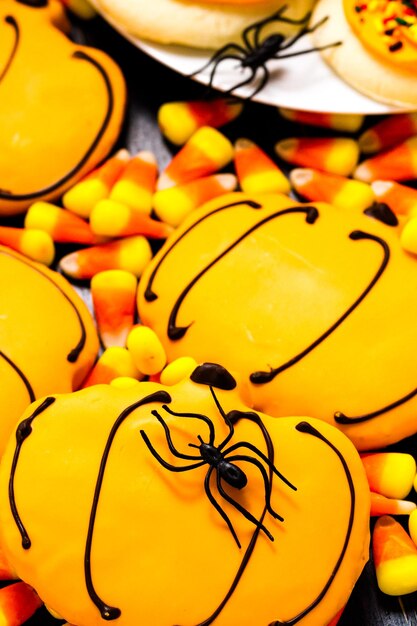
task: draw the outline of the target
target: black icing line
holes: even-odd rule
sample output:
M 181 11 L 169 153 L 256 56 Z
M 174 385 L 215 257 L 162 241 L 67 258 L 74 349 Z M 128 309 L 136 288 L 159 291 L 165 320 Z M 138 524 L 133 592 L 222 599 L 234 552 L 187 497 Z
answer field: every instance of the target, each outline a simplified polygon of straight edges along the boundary
M 246 206 L 255 209 L 261 209 L 262 207 L 260 204 L 250 200 L 242 200 L 220 207 L 198 219 L 179 236 L 176 240 L 166 251 L 161 257 L 150 275 L 144 296 L 147 302 L 153 302 L 159 297 L 153 290 L 153 284 L 157 273 L 168 256 L 181 240 L 191 231 L 200 224 L 209 218 L 218 213 L 229 208 L 240 206 Z
M 296 364 L 316 348 L 336 330 L 352 313 L 361 303 L 375 286 L 385 270 L 388 264 L 390 257 L 390 250 L 388 244 L 382 239 L 374 235 L 358 230 L 352 232 L 349 236 L 353 241 L 366 240 L 376 241 L 382 247 L 384 255 L 380 267 L 372 280 L 356 300 L 338 319 L 331 327 L 320 336 L 309 346 L 297 355 L 279 367 L 271 369 L 270 371 L 260 371 L 254 372 L 250 375 L 250 379 L 253 384 L 265 384 L 271 382 L 277 375 Z
M 347 530 L 344 543 L 340 555 L 330 576 L 323 589 L 314 601 L 305 609 L 292 619 L 284 621 L 276 620 L 268 626 L 292 626 L 298 622 L 320 604 L 331 586 L 339 570 L 345 556 L 351 536 L 353 526 L 356 498 L 355 490 L 352 477 L 346 461 L 342 454 L 333 444 L 308 422 L 300 422 L 295 428 L 300 432 L 314 436 L 322 441 L 334 451 L 341 463 L 344 470 L 349 488 L 351 503 Z
M 99 62 L 83 51 L 77 50 L 72 54 L 72 58 L 88 62 L 96 68 L 102 77 L 106 87 L 108 103 L 106 114 L 103 122 L 96 136 L 87 151 L 78 163 L 65 175 L 59 180 L 45 188 L 34 192 L 23 194 L 16 194 L 0 189 L 0 199 L 16 201 L 26 201 L 35 199 L 54 192 L 71 179 L 82 169 L 96 149 L 102 138 L 110 122 L 114 108 L 114 97 L 111 83 L 108 75 L 105 69 Z
M 307 224 L 313 224 L 320 215 L 315 207 L 307 206 L 298 206 L 277 211 L 269 215 L 258 222 L 245 232 L 235 241 L 231 244 L 192 279 L 182 292 L 174 305 L 169 318 L 167 334 L 170 340 L 178 340 L 182 338 L 192 324 L 192 322 L 186 326 L 177 326 L 176 322 L 178 313 L 183 302 L 188 294 L 199 280 L 213 267 L 231 251 L 239 245 L 240 243 L 265 224 L 279 217 L 291 214 L 305 214 Z

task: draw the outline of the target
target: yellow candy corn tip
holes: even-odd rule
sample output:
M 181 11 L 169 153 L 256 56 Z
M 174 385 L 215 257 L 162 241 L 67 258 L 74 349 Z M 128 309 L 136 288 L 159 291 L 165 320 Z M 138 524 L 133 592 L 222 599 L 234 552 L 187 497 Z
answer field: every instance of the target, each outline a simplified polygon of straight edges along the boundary
M 65 207 L 83 217 L 88 218 L 97 202 L 107 197 L 109 193 L 108 187 L 100 179 L 91 179 L 82 181 L 69 190 L 63 197 L 63 203 Z
M 157 117 L 158 125 L 163 135 L 170 141 L 176 145 L 181 145 L 185 144 L 197 129 L 197 124 L 188 107 L 186 102 L 171 102 L 161 106 L 158 112 Z
M 42 230 L 52 235 L 60 210 L 59 208 L 54 205 L 44 202 L 36 202 L 29 208 L 25 218 L 24 224 L 25 228 Z
M 152 258 L 152 250 L 148 240 L 144 237 L 139 235 L 125 238 L 119 252 L 119 268 L 130 272 L 139 278 Z
M 401 500 L 405 498 L 411 491 L 416 474 L 416 462 L 412 455 L 403 453 L 388 453 L 381 479 L 381 493 L 387 497 Z
M 397 596 L 414 592 L 417 590 L 417 553 L 390 560 L 380 564 L 376 569 L 378 586 L 383 593 L 393 596 Z
M 113 369 L 121 377 L 127 377 L 136 379 L 140 377 L 138 370 L 133 360 L 131 353 L 125 348 L 117 346 L 112 346 L 105 350 L 99 360 L 99 363 Z
M 417 254 L 417 217 L 412 217 L 405 225 L 401 233 L 400 238 L 400 242 L 403 249 L 414 254 Z
M 358 144 L 355 140 L 347 138 L 342 138 L 338 139 L 335 139 L 333 146 L 325 158 L 325 170 L 337 175 L 348 176 L 352 173 L 356 166 L 359 158 L 359 148 Z
M 417 510 L 413 510 L 415 511 L 412 511 L 409 517 L 408 523 L 409 531 L 411 537 L 414 543 L 417 545 Z
M 153 201 L 154 210 L 160 220 L 176 228 L 183 220 L 195 207 L 192 197 L 189 196 L 186 191 L 180 187 L 171 187 L 171 188 L 158 191 L 154 194 Z
M 97 202 L 92 211 L 90 217 L 90 223 L 92 231 L 97 235 L 108 236 L 116 236 L 123 232 L 128 223 L 129 223 L 130 213 L 129 207 L 122 203 L 111 199 L 104 199 Z
M 149 190 L 140 187 L 132 181 L 128 180 L 121 180 L 114 186 L 109 197 L 110 199 L 123 204 L 129 207 L 133 210 L 140 212 L 147 215 L 151 214 L 153 193 Z
M 49 266 L 53 262 L 55 255 L 55 248 L 53 240 L 49 234 L 41 230 L 34 230 L 30 229 L 22 231 L 21 249 L 21 253 L 33 260 Z
M 190 140 L 194 146 L 198 147 L 202 152 L 220 168 L 224 166 L 232 160 L 234 152 L 233 146 L 229 140 L 219 131 L 209 126 L 205 126 L 197 130 Z
M 162 371 L 160 377 L 161 383 L 168 386 L 174 385 L 188 377 L 194 371 L 197 366 L 197 362 L 191 357 L 180 357 L 167 365 Z
M 117 377 L 110 382 L 110 385 L 118 389 L 122 389 L 122 390 L 130 388 L 135 387 L 140 384 L 140 381 L 134 378 L 133 378 L 126 376 L 119 376 L 121 377 Z
M 148 327 L 144 326 L 136 326 L 129 334 L 127 340 L 127 347 L 137 368 L 146 375 L 153 375 L 162 371 L 166 363 L 166 356 L 165 351 L 159 339 L 154 331 Z
M 247 175 L 241 182 L 242 190 L 248 193 L 280 193 L 287 194 L 290 190 L 290 183 L 283 173 L 278 170 L 271 170 L 265 172 Z
M 100 291 L 111 292 L 112 290 L 117 289 L 128 291 L 135 292 L 137 287 L 137 277 L 133 274 L 125 270 L 114 269 L 112 270 L 106 270 L 98 273 L 91 279 L 91 287 L 92 291 Z

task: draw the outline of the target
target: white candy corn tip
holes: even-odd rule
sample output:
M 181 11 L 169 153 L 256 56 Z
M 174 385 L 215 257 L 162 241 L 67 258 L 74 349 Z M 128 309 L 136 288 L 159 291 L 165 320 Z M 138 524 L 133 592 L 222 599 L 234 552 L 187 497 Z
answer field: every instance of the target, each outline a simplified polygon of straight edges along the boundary
M 373 179 L 373 175 L 371 170 L 366 162 L 365 162 L 361 164 L 354 170 L 353 177 L 358 180 L 369 183 L 371 183 Z
M 296 168 L 290 172 L 289 177 L 291 182 L 295 187 L 299 186 L 303 186 L 311 182 L 314 176 L 314 170 L 307 168 Z
M 139 159 L 152 165 L 156 165 L 157 161 L 156 157 L 152 152 L 148 151 L 140 151 L 136 154 L 135 158 L 139 158 Z
M 235 143 L 234 147 L 236 152 L 237 152 L 250 149 L 254 147 L 255 143 L 252 141 L 246 138 L 239 138 Z
M 77 274 L 78 269 L 77 252 L 74 252 L 64 257 L 60 260 L 59 265 L 60 269 L 66 274 L 70 276 L 73 276 Z
M 157 191 L 162 191 L 162 190 L 170 188 L 176 185 L 175 181 L 173 181 L 169 175 L 164 172 L 159 176 L 156 187 Z
M 391 181 L 388 181 L 378 180 L 371 183 L 371 186 L 376 198 L 384 197 L 389 191 L 393 186 L 395 184 Z

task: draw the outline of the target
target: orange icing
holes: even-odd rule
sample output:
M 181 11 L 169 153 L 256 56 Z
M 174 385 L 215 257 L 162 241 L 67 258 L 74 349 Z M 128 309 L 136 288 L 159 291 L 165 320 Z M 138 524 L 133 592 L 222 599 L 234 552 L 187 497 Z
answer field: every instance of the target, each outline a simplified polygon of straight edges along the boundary
M 417 260 L 401 248 L 398 228 L 369 217 L 356 209 L 342 210 L 320 203 L 312 204 L 317 213 L 314 223 L 307 222 L 306 207 L 282 195 L 260 195 L 235 193 L 212 201 L 191 215 L 175 232 L 145 270 L 139 286 L 138 306 L 142 322 L 155 330 L 163 343 L 169 362 L 181 356 L 192 356 L 197 362 L 214 361 L 241 373 L 249 388 L 249 403 L 275 417 L 307 414 L 340 426 L 360 449 L 384 446 L 416 432 L 417 378 L 414 347 L 417 343 Z M 356 239 L 351 233 L 364 232 L 363 238 Z
M 343 0 L 345 15 L 350 25 L 365 47 L 384 61 L 397 66 L 398 68 L 417 73 L 417 1 L 411 0 L 406 3 L 399 0 Z
M 83 302 L 65 279 L 59 274 L 31 261 L 7 248 L 0 246 L 0 375 L 1 379 L 0 396 L 1 413 L 0 422 L 0 456 L 14 424 L 31 401 L 31 395 L 37 398 L 51 392 L 68 392 L 80 386 L 94 362 L 98 349 L 98 341 L 92 318 Z M 68 357 L 79 344 L 83 334 L 82 324 L 86 332 L 85 342 L 78 354 Z
M 193 462 L 173 455 L 155 411 L 164 419 L 176 448 L 183 454 L 198 456 L 199 435 L 205 443 L 209 441 L 208 424 L 195 418 L 170 415 L 163 405 L 176 412 L 201 414 L 212 421 L 217 447 L 230 432 L 214 401 L 225 411 L 248 411 L 236 390 L 229 391 L 185 380 L 171 388 L 148 382 L 123 390 L 102 385 L 58 397 L 33 420 L 32 432 L 21 446 L 13 482 L 17 510 L 32 545 L 25 550 L 9 504 L 8 487 L 17 440 L 12 438 L 0 469 L 0 520 L 1 546 L 18 576 L 33 586 L 48 606 L 75 626 L 102 626 L 100 601 L 121 612 L 110 624 L 121 626 L 183 624 L 198 626 L 219 609 L 212 626 L 259 626 L 293 618 L 305 612 L 297 622 L 301 626 L 326 625 L 346 602 L 368 556 L 369 522 L 369 490 L 358 454 L 344 435 L 324 422 L 297 417 L 279 420 L 257 413 L 272 441 L 275 468 L 298 489 L 294 491 L 275 474 L 271 487 L 271 504 L 284 521 L 275 520 L 268 511 L 262 521 L 275 540 L 271 541 L 262 530 L 256 537 L 256 526 L 220 495 L 213 470 L 210 491 L 229 518 L 241 543 L 240 549 L 224 519 L 209 500 L 204 486 L 209 464 L 181 472 L 169 471 L 153 456 L 143 437 L 144 432 L 162 460 L 178 468 Z M 265 505 L 265 485 L 259 468 L 242 459 L 234 462 L 249 479 L 243 488 L 232 487 L 222 478 L 223 488 L 259 520 Z M 235 431 L 225 448 L 248 441 L 266 455 L 270 454 L 260 425 L 243 416 L 235 425 Z M 91 579 L 99 601 L 89 595 L 84 568 L 88 529 L 104 450 L 108 449 L 92 533 L 91 554 Z M 254 537 L 255 545 L 233 592 L 221 608 Z M 225 455 L 226 460 L 235 454 L 257 458 L 254 450 L 242 447 Z M 133 408 L 137 403 L 157 393 L 168 396 Z M 315 430 L 316 436 L 296 428 L 302 423 Z M 21 419 L 33 416 L 37 402 Z M 306 611 L 320 596 L 328 588 L 312 609 Z M 111 431 L 115 436 L 107 449 Z
M 35 200 L 58 197 L 106 156 L 117 138 L 123 120 L 125 101 L 125 85 L 120 70 L 112 60 L 101 51 L 74 44 L 61 30 L 65 25 L 60 4 L 52 0 L 45 6 L 31 7 L 13 0 L 3 0 L 0 4 L 0 213 L 9 214 L 21 212 Z

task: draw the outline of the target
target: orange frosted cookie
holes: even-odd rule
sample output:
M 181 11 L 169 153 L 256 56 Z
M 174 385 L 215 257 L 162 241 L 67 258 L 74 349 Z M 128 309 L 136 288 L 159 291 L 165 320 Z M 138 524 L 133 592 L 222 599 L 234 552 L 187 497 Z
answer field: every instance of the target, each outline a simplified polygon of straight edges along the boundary
M 101 385 L 71 395 L 51 396 L 31 406 L 23 417 L 3 459 L 0 476 L 0 510 L 1 546 L 10 565 L 22 579 L 34 587 L 48 607 L 75 626 L 98 626 L 105 621 L 121 626 L 181 624 L 228 626 L 327 625 L 346 602 L 368 556 L 369 490 L 360 460 L 352 444 L 344 435 L 324 422 L 300 417 L 277 420 L 249 410 L 235 390 L 236 380 L 220 366 L 206 364 L 197 368 L 189 378 L 171 388 L 145 382 L 124 390 Z
M 289 3 L 284 0 L 246 0 L 242 2 L 235 0 L 211 0 L 198 2 L 190 0 L 143 0 L 96 0 L 98 6 L 126 31 L 134 35 L 162 43 L 173 43 L 202 48 L 217 48 L 233 41 L 241 43 L 241 34 L 246 27 L 273 14 L 286 6 L 285 16 L 294 19 L 306 17 L 316 0 L 293 0 Z M 291 26 L 278 20 L 268 29 L 262 29 L 262 35 L 272 31 L 288 34 L 301 26 Z
M 262 195 L 231 194 L 209 203 L 185 221 L 168 241 L 145 271 L 140 283 L 138 303 L 141 320 L 155 330 L 162 341 L 170 362 L 180 356 L 192 356 L 199 362 L 207 360 L 218 362 L 241 373 L 248 386 L 248 401 L 256 408 L 276 416 L 308 414 L 339 426 L 360 449 L 383 446 L 416 432 L 415 415 L 417 408 L 417 370 L 415 356 L 417 335 L 417 259 L 401 248 L 395 216 L 381 207 L 371 211 L 372 217 L 354 209 L 343 210 L 319 203 L 312 205 L 300 204 L 282 195 Z
M 114 144 L 122 124 L 125 104 L 125 86 L 121 72 L 114 62 L 103 52 L 74 44 L 61 30 L 65 25 L 62 5 L 54 0 L 39 3 L 2 0 L 0 4 L 0 214 L 19 213 L 36 200 L 56 198 L 103 159 Z
M 2 246 L 0 250 L 0 368 L 0 403 L 2 408 L 0 423 L 0 456 L 3 451 L 6 441 L 22 412 L 30 403 L 50 392 L 70 392 L 81 384 L 94 362 L 99 347 L 93 321 L 85 305 L 66 280 L 58 274 Z
M 313 22 L 329 15 L 329 21 L 313 35 L 314 41 L 319 47 L 330 34 L 343 43 L 339 46 L 322 52 L 324 57 L 338 74 L 354 87 L 377 100 L 409 108 L 415 108 L 417 103 L 417 3 L 413 0 L 405 2 L 401 0 L 368 0 L 364 2 L 357 0 L 319 0 L 313 16 Z

